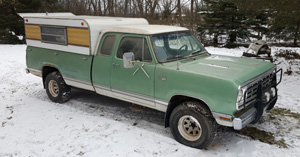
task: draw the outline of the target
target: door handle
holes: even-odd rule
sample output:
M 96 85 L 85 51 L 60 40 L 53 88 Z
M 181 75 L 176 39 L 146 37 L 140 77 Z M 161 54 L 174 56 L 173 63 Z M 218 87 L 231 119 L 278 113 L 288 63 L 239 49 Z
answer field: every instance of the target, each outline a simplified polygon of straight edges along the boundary
M 112 64 L 115 69 L 116 66 L 120 66 L 120 64 L 112 63 Z

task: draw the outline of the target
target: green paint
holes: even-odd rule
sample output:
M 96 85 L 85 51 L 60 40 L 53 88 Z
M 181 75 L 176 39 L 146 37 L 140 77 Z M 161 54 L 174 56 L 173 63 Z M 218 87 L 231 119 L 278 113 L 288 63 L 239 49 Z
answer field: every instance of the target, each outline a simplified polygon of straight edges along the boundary
M 243 83 L 267 71 L 275 66 L 271 63 L 257 60 L 217 55 L 211 55 L 207 53 L 200 54 L 191 58 L 186 58 L 164 63 L 158 63 L 152 45 L 150 36 L 122 34 L 114 33 L 109 33 L 102 36 L 112 35 L 116 36 L 113 52 L 110 56 L 101 55 L 100 51 L 103 41 L 101 39 L 96 56 L 91 56 L 83 55 L 66 52 L 27 46 L 27 67 L 42 70 L 43 66 L 51 65 L 57 68 L 63 75 L 68 77 L 92 82 L 96 85 L 100 85 L 143 96 L 168 102 L 173 96 L 182 95 L 202 100 L 208 105 L 213 112 L 217 112 L 232 115 L 236 112 L 236 103 L 238 86 Z M 122 38 L 127 36 L 136 37 L 141 37 L 146 39 L 152 58 L 152 62 L 135 62 L 133 68 L 124 68 L 122 59 L 116 57 L 119 44 Z M 140 69 L 133 75 L 133 73 L 143 64 L 143 68 L 150 78 Z M 93 66 L 91 64 L 93 58 Z M 82 59 L 87 57 L 87 60 Z
M 167 81 L 163 81 L 157 77 L 156 77 L 155 92 L 155 96 L 160 99 L 168 101 L 175 95 L 184 95 L 199 99 L 205 102 L 210 107 L 212 111 L 232 115 L 234 114 L 236 106 L 235 106 L 237 95 L 237 90 L 239 85 L 265 72 L 275 66 L 272 64 L 267 62 L 256 60 L 224 56 L 203 54 L 198 56 L 197 56 L 195 60 L 191 59 L 186 59 L 178 61 L 179 66 L 179 70 L 177 70 L 177 61 L 157 65 L 156 76 L 164 76 L 166 77 Z
M 26 52 L 27 67 L 42 70 L 44 66 L 51 66 L 57 68 L 63 76 L 65 76 L 81 80 L 90 81 L 90 73 L 92 58 L 94 57 L 85 55 L 72 53 L 68 52 L 54 50 L 42 48 L 28 46 Z

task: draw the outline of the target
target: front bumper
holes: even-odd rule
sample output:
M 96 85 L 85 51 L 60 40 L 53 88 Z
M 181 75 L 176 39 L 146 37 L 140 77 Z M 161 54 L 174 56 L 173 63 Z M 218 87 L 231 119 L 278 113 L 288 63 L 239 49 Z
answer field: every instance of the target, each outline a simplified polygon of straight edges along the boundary
M 236 130 L 240 130 L 252 122 L 253 122 L 256 116 L 257 111 L 258 110 L 254 107 L 250 109 L 243 114 L 239 117 L 238 118 L 234 118 L 232 122 L 233 122 L 233 128 Z
M 270 106 L 275 104 L 277 100 L 277 94 L 276 97 L 275 97 L 266 104 L 262 103 L 261 101 L 257 102 L 257 105 L 255 105 L 250 108 L 246 109 L 238 116 L 234 118 L 232 116 L 219 113 L 213 112 L 213 115 L 217 123 L 220 125 L 231 127 L 232 127 L 236 130 L 240 130 L 247 126 L 248 124 L 253 123 L 254 123 L 260 119 L 262 115 Z
M 236 130 L 240 130 L 255 120 L 257 112 L 257 109 L 254 107 L 251 108 L 245 112 L 240 116 L 235 118 L 232 118 L 232 116 L 214 112 L 213 115 L 216 121 L 219 125 L 225 126 L 232 127 Z

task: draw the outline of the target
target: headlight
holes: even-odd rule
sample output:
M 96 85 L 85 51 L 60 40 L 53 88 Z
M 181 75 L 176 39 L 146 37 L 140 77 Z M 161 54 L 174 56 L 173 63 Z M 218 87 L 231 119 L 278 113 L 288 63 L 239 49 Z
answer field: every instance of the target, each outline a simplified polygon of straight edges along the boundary
M 262 99 L 264 103 L 268 103 L 270 100 L 276 96 L 276 90 L 273 86 L 271 89 L 267 91 L 263 94 Z
M 273 98 L 276 94 L 276 90 L 273 86 L 270 90 L 271 95 Z
M 236 105 L 236 109 L 239 110 L 243 109 L 244 108 L 243 104 L 244 106 L 244 98 L 245 92 L 247 89 L 247 87 L 241 87 L 243 88 L 239 87 L 237 97 Z
M 270 92 L 265 92 L 262 98 L 263 102 L 266 103 L 270 101 L 271 96 Z

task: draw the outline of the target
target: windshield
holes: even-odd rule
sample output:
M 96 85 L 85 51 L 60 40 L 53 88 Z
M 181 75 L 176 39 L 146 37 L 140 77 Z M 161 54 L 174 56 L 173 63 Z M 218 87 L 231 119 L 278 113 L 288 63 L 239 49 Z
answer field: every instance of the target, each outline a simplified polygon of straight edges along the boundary
M 156 56 L 159 62 L 165 62 L 179 59 L 200 54 L 207 51 L 205 49 L 199 41 L 189 32 L 170 32 L 172 33 L 153 35 L 152 38 L 153 45 L 156 55 Z

